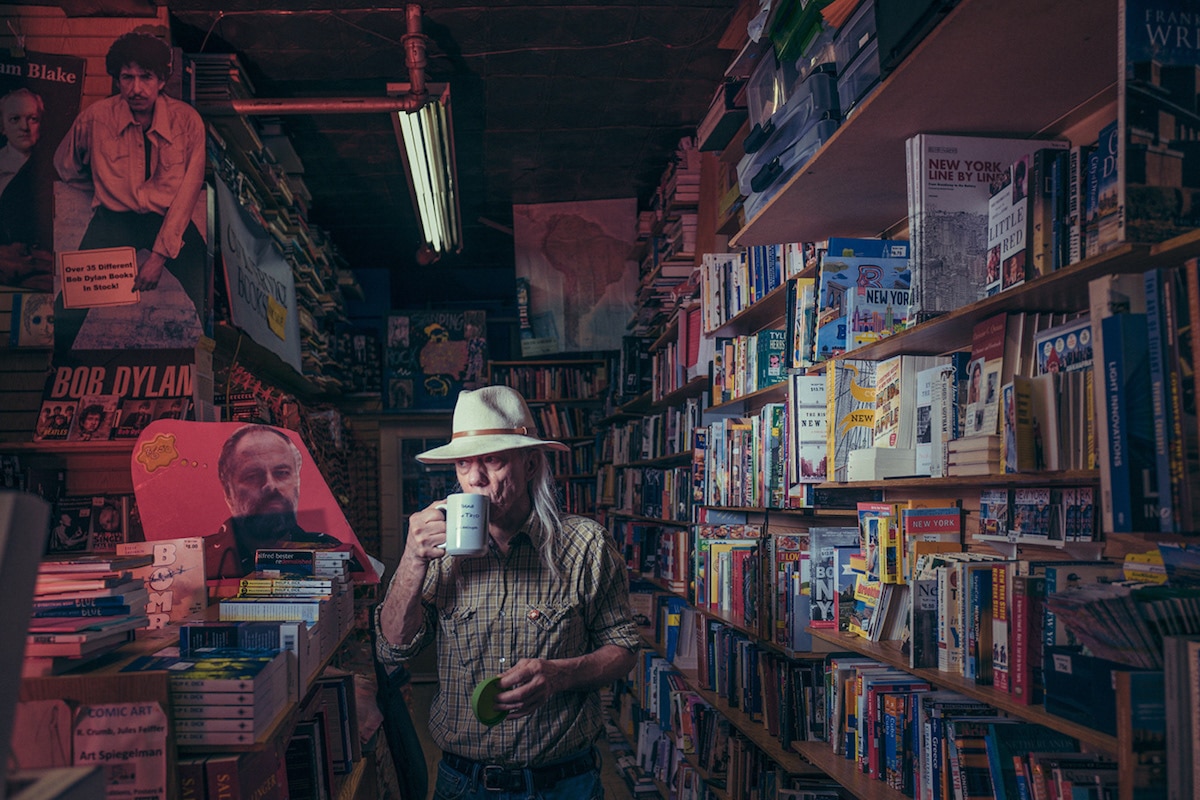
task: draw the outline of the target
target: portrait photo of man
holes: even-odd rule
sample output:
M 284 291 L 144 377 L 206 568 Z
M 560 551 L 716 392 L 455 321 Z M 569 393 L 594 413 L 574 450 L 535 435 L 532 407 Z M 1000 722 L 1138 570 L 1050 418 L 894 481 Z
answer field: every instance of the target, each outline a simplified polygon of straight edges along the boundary
M 226 439 L 219 456 L 217 472 L 230 515 L 217 534 L 232 532 L 243 574 L 254 570 L 255 550 L 293 542 L 333 545 L 340 543 L 337 538 L 323 533 L 305 531 L 296 520 L 299 505 L 302 459 L 300 451 L 287 435 L 269 425 L 249 424 L 238 429 Z
M 87 59 L 68 55 L 13 49 L 0 49 L 0 285 L 37 292 L 52 292 L 53 284 L 55 211 L 53 202 L 54 184 L 57 177 L 53 165 L 54 152 L 80 110 Z
M 30 246 L 35 241 L 36 218 L 35 207 L 28 201 L 33 193 L 31 155 L 40 138 L 41 122 L 45 108 L 43 98 L 27 88 L 18 88 L 0 97 L 0 130 L 6 143 L 0 149 L 0 244 L 22 243 Z

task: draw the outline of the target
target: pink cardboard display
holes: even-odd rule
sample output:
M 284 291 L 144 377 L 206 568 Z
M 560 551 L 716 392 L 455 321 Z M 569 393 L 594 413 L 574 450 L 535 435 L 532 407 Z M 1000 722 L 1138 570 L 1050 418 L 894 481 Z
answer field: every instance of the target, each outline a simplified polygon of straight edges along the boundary
M 219 458 L 226 441 L 248 423 L 215 423 L 161 419 L 148 424 L 137 439 L 131 457 L 132 481 L 147 541 L 229 533 L 232 527 L 235 540 L 240 540 L 239 526 L 250 520 L 290 516 L 291 503 L 276 499 L 273 513 L 235 518 L 218 473 Z M 352 545 L 352 578 L 358 582 L 376 583 L 380 580 L 303 441 L 295 431 L 271 426 L 251 425 L 258 430 L 240 435 L 270 443 L 273 437 L 284 436 L 300 454 L 299 484 L 294 509 L 295 525 L 304 532 L 325 535 L 324 540 L 333 546 L 339 543 Z M 242 552 L 252 554 L 252 547 L 247 543 Z

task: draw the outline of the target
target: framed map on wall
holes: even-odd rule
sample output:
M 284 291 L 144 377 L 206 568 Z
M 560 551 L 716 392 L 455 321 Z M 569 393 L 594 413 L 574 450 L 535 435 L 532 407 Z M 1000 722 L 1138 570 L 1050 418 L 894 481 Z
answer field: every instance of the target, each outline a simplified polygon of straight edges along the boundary
M 572 352 L 619 349 L 626 325 L 634 313 L 633 303 L 638 289 L 638 264 L 632 257 L 637 231 L 637 204 L 635 198 L 513 206 L 516 277 L 528 279 L 530 319 L 537 339 L 557 339 L 556 352 Z

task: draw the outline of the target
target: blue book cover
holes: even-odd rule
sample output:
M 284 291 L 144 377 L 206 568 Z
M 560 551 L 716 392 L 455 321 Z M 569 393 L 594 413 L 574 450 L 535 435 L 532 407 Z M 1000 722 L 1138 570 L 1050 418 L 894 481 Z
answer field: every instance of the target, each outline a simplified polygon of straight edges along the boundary
M 1041 725 L 1030 723 L 1015 724 L 1016 720 L 999 719 L 989 724 L 985 742 L 989 764 L 993 780 L 993 789 L 995 800 L 1019 800 L 1030 795 L 1022 795 L 1017 782 L 1023 773 L 1017 772 L 1017 762 L 1032 752 L 1078 752 L 1078 744 L 1073 738 Z
M 849 351 L 899 332 L 906 328 L 911 300 L 910 296 L 911 274 L 909 259 L 903 258 L 854 259 L 841 259 L 846 277 L 853 283 L 846 296 L 845 309 L 846 331 L 845 350 Z
M 1103 410 L 1109 438 L 1110 491 L 1113 514 L 1113 530 L 1120 532 L 1160 532 L 1158 519 L 1160 508 L 1153 431 L 1154 420 L 1150 382 L 1150 368 L 1146 356 L 1148 341 L 1146 314 L 1127 313 L 1114 315 L 1103 320 L 1104 360 L 1103 378 L 1106 382 L 1107 408 Z
M 907 264 L 910 252 L 908 242 L 903 240 L 831 238 L 826 251 L 822 258 L 817 295 L 815 350 L 817 361 L 826 360 L 845 352 L 847 344 L 847 293 L 858 285 L 859 271 L 852 268 L 851 263 L 858 259 L 878 260 L 885 259 L 898 259 Z M 864 279 L 869 281 L 876 273 L 865 270 Z M 910 282 L 906 275 L 905 290 Z
M 1100 131 L 1096 156 L 1094 206 L 1089 208 L 1089 217 L 1095 229 L 1094 245 L 1089 247 L 1088 256 L 1094 256 L 1111 248 L 1120 242 L 1119 219 L 1120 215 L 1118 191 L 1120 179 L 1119 134 L 1118 123 L 1114 120 Z M 1093 198 L 1092 189 L 1089 185 L 1089 204 Z

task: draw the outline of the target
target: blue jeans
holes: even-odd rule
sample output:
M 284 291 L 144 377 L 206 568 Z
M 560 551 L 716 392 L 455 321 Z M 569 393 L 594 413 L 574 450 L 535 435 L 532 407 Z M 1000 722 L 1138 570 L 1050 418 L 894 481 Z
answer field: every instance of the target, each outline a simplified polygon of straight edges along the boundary
M 540 792 L 527 785 L 526 791 L 510 792 L 487 790 L 481 781 L 457 771 L 442 761 L 438 763 L 434 800 L 554 800 L 604 800 L 604 791 L 598 768 L 574 777 L 564 779 Z

